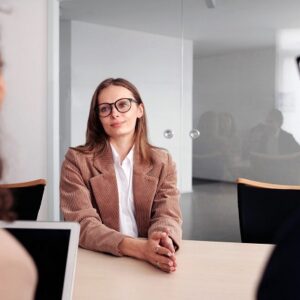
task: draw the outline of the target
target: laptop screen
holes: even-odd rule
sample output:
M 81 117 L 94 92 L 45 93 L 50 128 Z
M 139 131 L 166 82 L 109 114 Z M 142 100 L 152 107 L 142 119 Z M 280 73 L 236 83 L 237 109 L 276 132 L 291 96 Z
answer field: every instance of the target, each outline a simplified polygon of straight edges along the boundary
M 71 242 L 71 235 L 73 226 L 68 226 L 68 224 L 75 225 L 79 225 L 75 223 L 59 222 L 13 222 L 14 225 L 4 226 L 8 232 L 10 232 L 24 246 L 35 262 L 38 272 L 38 282 L 35 297 L 35 299 L 42 299 L 46 300 L 55 299 L 71 299 L 72 291 L 65 289 L 72 289 L 76 262 L 76 258 L 78 243 L 79 228 L 75 227 L 76 231 L 77 241 Z M 31 223 L 36 227 L 34 229 L 27 225 Z M 42 223 L 44 228 L 40 228 Z M 63 228 L 54 228 L 58 226 Z M 17 225 L 21 223 L 23 225 Z M 66 281 L 69 281 L 68 285 Z

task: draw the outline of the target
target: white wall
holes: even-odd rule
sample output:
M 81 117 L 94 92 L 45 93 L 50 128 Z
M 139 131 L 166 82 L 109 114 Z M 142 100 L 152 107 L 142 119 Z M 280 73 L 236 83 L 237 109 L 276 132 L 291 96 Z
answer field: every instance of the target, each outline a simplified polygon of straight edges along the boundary
M 7 85 L 7 95 L 3 111 L 3 122 L 1 126 L 3 133 L 1 137 L 1 143 L 6 142 L 3 146 L 3 150 L 6 163 L 4 181 L 7 182 L 15 182 L 31 180 L 39 178 L 47 178 L 47 0 L 28 0 L 24 1 L 14 0 L 9 0 L 4 3 L 13 7 L 13 13 L 10 15 L 1 15 L 0 25 L 1 24 L 2 47 L 5 64 L 4 74 Z M 44 197 L 40 217 L 46 219 L 47 213 L 46 197 Z
M 73 146 L 84 143 L 88 112 L 92 95 L 97 85 L 104 79 L 110 77 L 123 77 L 133 82 L 139 90 L 145 103 L 150 131 L 150 141 L 155 145 L 169 149 L 177 165 L 179 173 L 179 186 L 182 192 L 191 190 L 191 141 L 188 134 L 192 124 L 192 41 L 184 41 L 185 52 L 183 58 L 185 83 L 182 91 L 182 61 L 181 40 L 179 39 L 133 31 L 73 21 L 71 25 L 71 97 L 72 101 L 71 110 L 71 145 Z M 172 129 L 175 134 L 174 139 L 165 139 L 162 132 L 166 129 Z

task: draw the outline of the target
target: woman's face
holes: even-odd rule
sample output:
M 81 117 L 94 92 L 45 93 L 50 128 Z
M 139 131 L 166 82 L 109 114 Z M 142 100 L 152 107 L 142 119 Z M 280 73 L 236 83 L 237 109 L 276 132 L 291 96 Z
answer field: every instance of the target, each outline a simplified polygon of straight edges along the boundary
M 99 116 L 101 122 L 107 135 L 110 137 L 110 141 L 115 141 L 122 140 L 127 137 L 130 141 L 133 138 L 137 119 L 143 116 L 143 108 L 142 104 L 138 104 L 134 102 L 131 102 L 131 107 L 128 112 L 123 113 L 119 112 L 113 104 L 111 107 L 112 109 L 111 114 L 106 117 Z M 101 91 L 98 97 L 98 105 L 105 103 L 113 103 L 118 100 L 124 98 L 129 98 L 134 99 L 133 94 L 129 90 L 124 87 L 111 85 Z

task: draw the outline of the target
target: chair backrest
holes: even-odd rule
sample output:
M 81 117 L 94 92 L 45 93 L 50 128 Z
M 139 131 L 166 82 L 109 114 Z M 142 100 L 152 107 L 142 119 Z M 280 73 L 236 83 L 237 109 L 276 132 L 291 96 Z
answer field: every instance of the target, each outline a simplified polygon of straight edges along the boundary
M 253 243 L 275 243 L 276 235 L 282 226 L 300 207 L 300 186 L 271 184 L 240 178 L 237 181 L 238 205 L 240 228 L 242 242 Z
M 46 183 L 46 180 L 42 179 L 38 179 L 31 181 L 18 183 L 8 184 L 1 184 L 0 189 L 6 189 L 10 190 L 14 200 L 12 209 L 16 214 L 17 220 L 37 220 L 38 213 L 40 208 Z

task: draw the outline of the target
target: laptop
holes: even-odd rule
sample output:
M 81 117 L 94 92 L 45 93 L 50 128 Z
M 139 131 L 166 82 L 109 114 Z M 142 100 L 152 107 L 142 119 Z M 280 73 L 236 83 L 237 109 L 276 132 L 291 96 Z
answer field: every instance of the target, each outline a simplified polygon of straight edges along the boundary
M 35 297 L 36 300 L 58 299 L 67 300 L 72 299 L 73 286 L 74 282 L 80 228 L 79 224 L 74 222 L 48 222 L 26 221 L 17 221 L 10 223 L 0 222 L 0 228 L 4 228 L 14 236 L 27 250 L 32 257 L 36 265 L 38 272 L 38 282 Z

